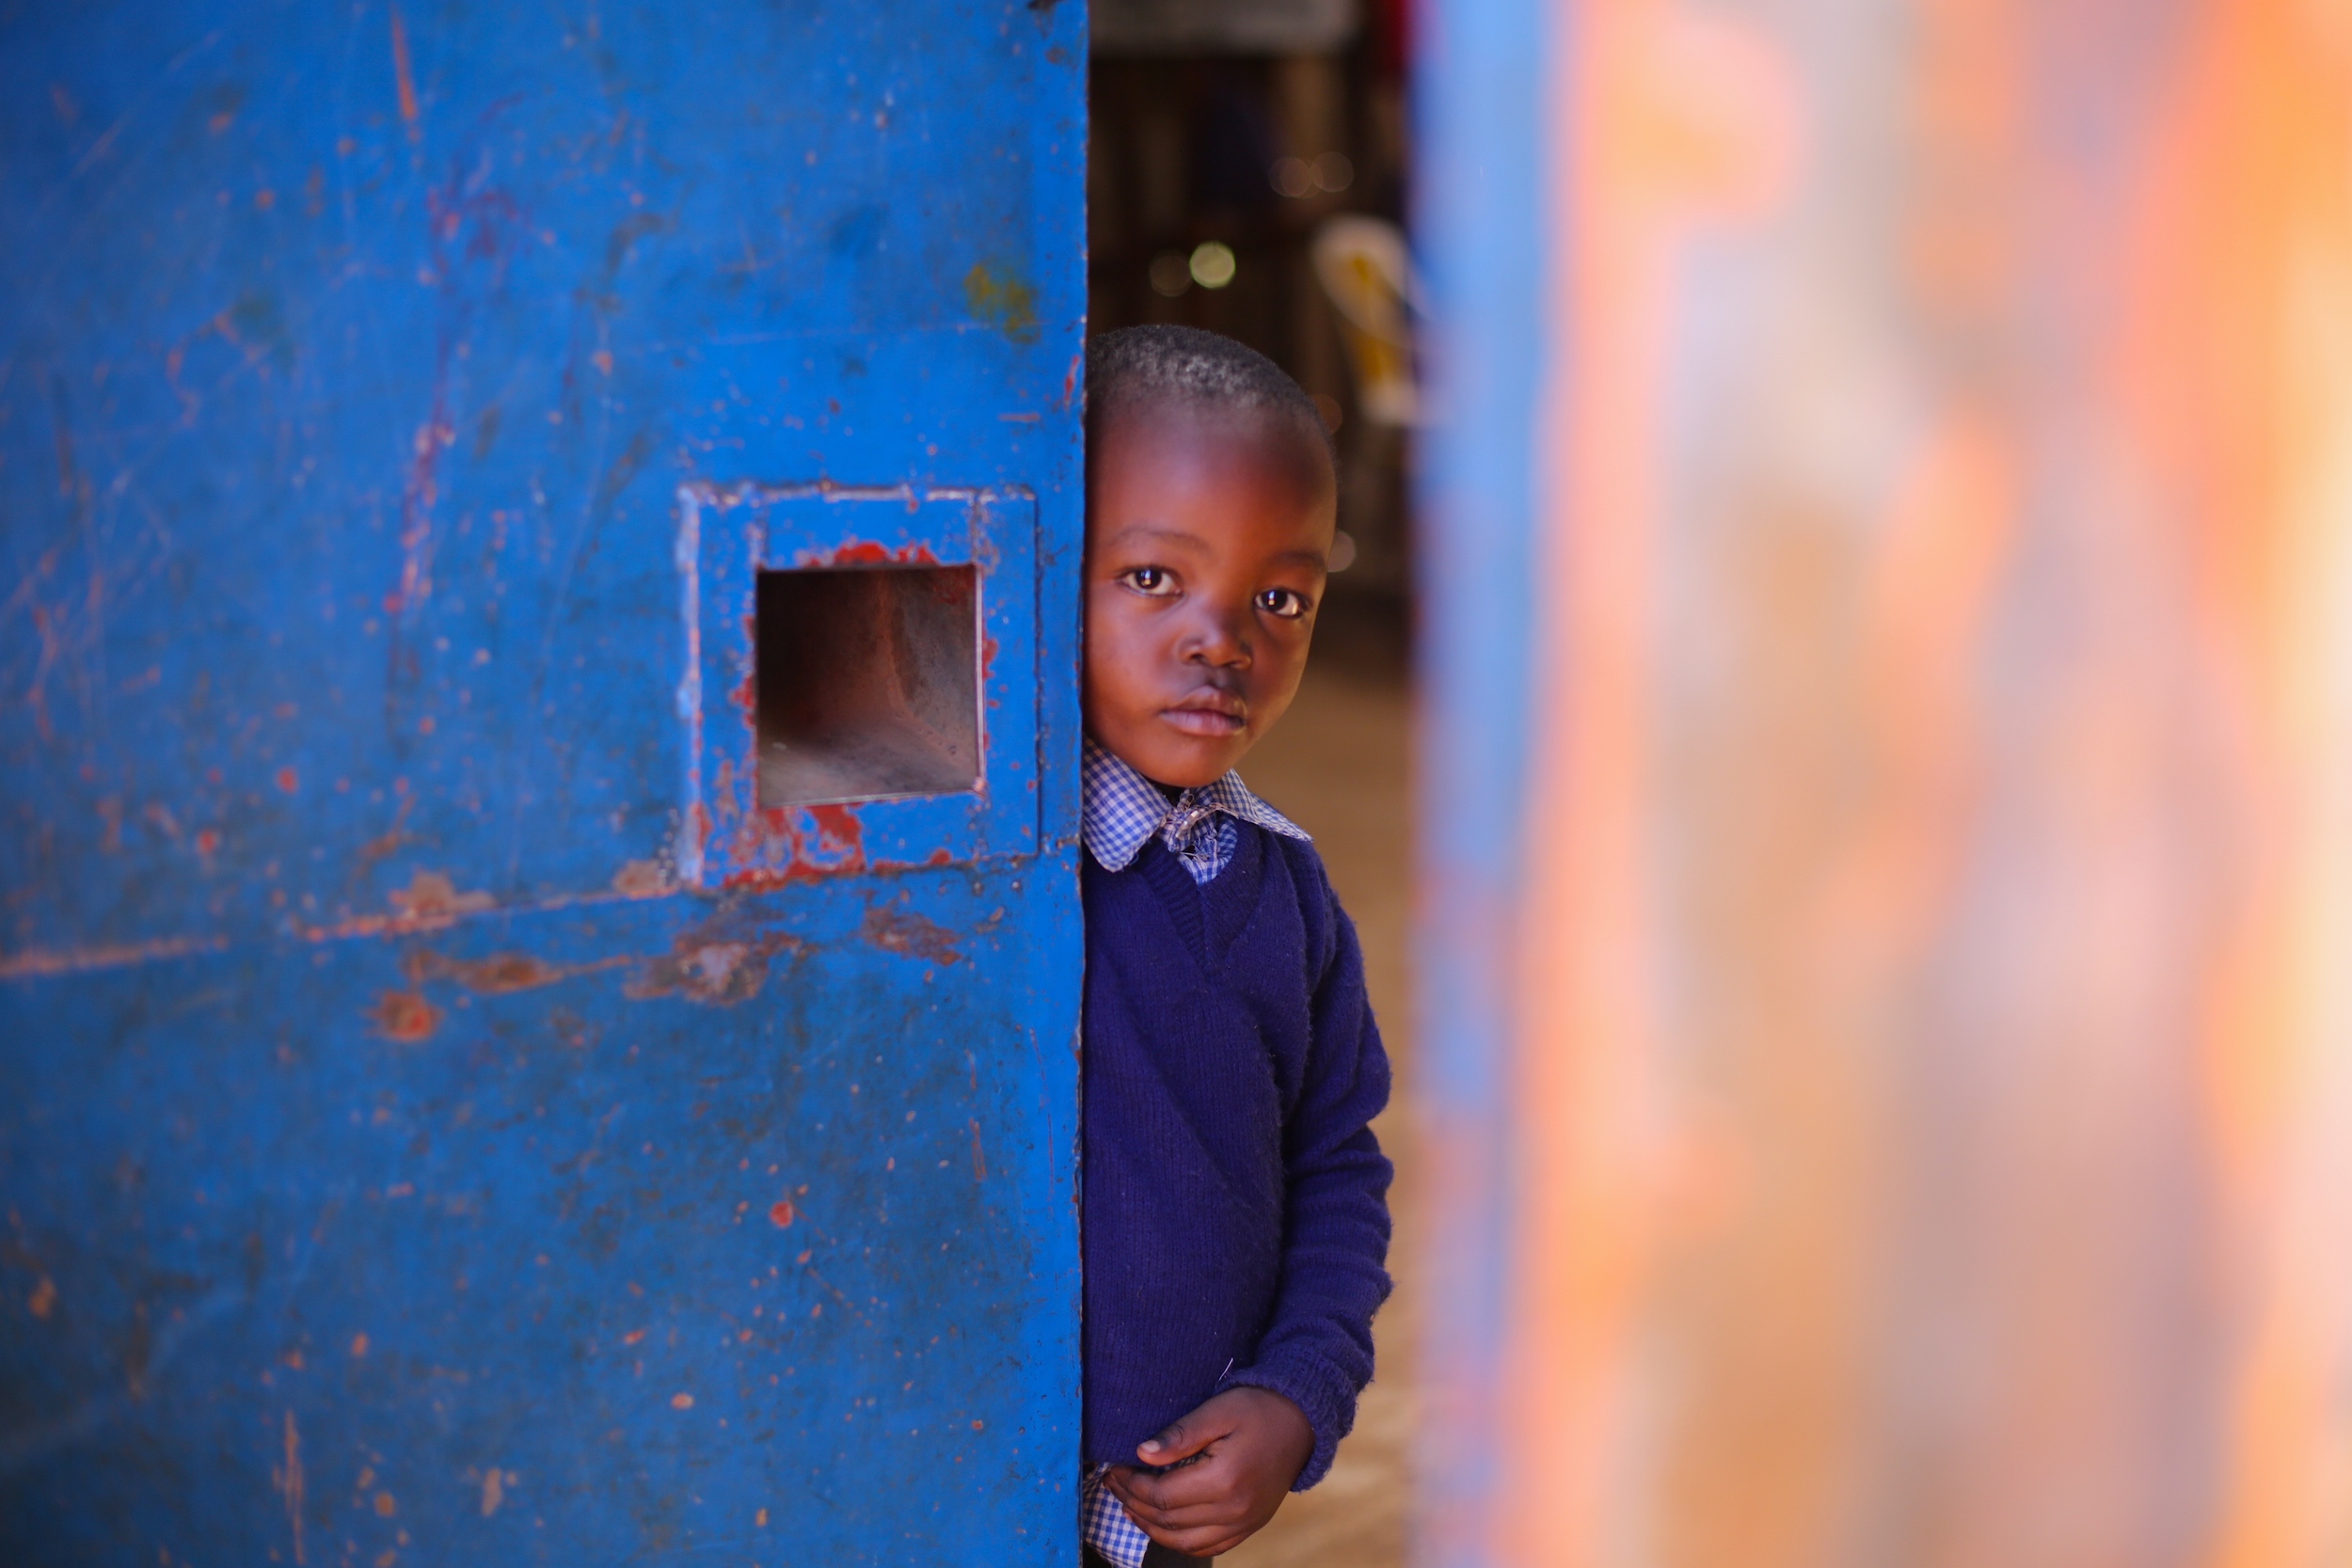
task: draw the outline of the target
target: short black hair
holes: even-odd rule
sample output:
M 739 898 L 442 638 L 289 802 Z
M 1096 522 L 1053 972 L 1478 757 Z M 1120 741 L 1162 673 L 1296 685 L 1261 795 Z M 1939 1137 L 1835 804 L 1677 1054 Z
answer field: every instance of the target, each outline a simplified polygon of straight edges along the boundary
M 1086 425 L 1089 438 L 1098 436 L 1108 417 L 1132 404 L 1166 400 L 1194 404 L 1235 413 L 1263 412 L 1293 420 L 1311 435 L 1327 456 L 1333 455 L 1332 437 L 1314 401 L 1269 357 L 1235 340 L 1200 328 L 1170 325 L 1149 325 L 1118 329 L 1093 338 L 1088 346 Z

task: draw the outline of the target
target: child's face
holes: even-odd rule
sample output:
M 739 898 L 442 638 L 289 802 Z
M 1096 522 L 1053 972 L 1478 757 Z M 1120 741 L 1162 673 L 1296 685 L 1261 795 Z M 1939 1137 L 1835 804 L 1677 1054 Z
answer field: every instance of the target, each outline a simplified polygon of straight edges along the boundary
M 1289 706 L 1304 669 L 1335 527 L 1335 487 L 1327 454 L 1311 435 L 1279 419 L 1240 419 L 1171 404 L 1128 408 L 1099 432 L 1090 461 L 1085 571 L 1087 628 L 1083 704 L 1089 730 L 1099 743 L 1155 782 L 1188 788 L 1212 782 L 1230 769 Z

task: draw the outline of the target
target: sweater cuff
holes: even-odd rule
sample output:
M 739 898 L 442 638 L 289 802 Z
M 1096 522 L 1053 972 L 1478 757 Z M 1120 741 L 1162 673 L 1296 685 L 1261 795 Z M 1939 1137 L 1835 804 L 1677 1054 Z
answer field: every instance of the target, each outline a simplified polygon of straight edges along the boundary
M 1234 1369 L 1220 1379 L 1219 1387 L 1255 1386 L 1289 1399 L 1309 1420 L 1314 1438 L 1314 1449 L 1290 1490 L 1303 1493 L 1322 1481 L 1332 1465 L 1339 1441 L 1353 1428 L 1358 1390 L 1343 1374 L 1313 1357 L 1278 1354 L 1250 1367 Z

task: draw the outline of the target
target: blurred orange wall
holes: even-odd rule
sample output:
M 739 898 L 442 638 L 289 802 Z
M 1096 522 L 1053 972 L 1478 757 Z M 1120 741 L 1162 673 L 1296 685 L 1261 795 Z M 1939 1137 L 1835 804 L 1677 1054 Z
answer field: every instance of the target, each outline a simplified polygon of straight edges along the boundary
M 2310 1568 L 2352 1562 L 2352 7 L 2338 0 L 1581 0 L 1551 10 L 1545 396 L 1537 418 L 1533 702 L 1511 1028 L 1510 1238 L 1499 1367 L 1500 1500 L 1474 1552 L 1433 1542 L 1433 1560 L 1667 1568 Z

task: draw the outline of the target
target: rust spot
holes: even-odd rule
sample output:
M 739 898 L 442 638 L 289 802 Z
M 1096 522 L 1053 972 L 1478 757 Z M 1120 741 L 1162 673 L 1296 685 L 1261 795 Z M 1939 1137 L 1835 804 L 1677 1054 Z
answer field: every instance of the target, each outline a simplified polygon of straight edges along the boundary
M 442 1011 L 418 993 L 410 991 L 382 993 L 373 1014 L 379 1033 L 390 1039 L 406 1042 L 421 1041 L 433 1036 L 442 1018 Z M 363 1337 L 355 1348 L 355 1354 L 365 1354 Z
M 283 1465 L 276 1479 L 286 1502 L 295 1562 L 298 1566 L 307 1562 L 304 1528 L 307 1489 L 300 1449 L 300 1439 L 294 1413 L 290 1409 L 283 1414 Z
M 350 1353 L 353 1357 L 358 1358 L 365 1357 L 369 1350 L 369 1337 L 363 1332 L 355 1335 L 350 1346 Z
M 501 954 L 476 960 L 453 960 L 431 952 L 413 955 L 407 966 L 412 979 L 453 978 L 479 994 L 501 994 L 539 988 L 556 982 L 573 972 L 527 954 Z
M 670 879 L 660 864 L 655 860 L 631 860 L 624 864 L 614 876 L 611 885 L 613 891 L 628 897 L 644 897 L 660 895 L 670 891 Z
M 778 954 L 799 954 L 806 944 L 785 933 L 749 928 L 740 921 L 723 913 L 674 938 L 672 953 L 650 960 L 627 985 L 624 992 L 633 1000 L 673 995 L 706 1004 L 730 1006 L 756 995 L 764 984 L 771 960 Z
M 295 793 L 298 787 L 298 776 L 296 770 L 290 766 L 278 769 L 276 774 L 275 781 L 279 790 L 290 795 Z
M 986 1180 L 987 1171 L 979 1126 L 976 1118 L 969 1118 L 975 1180 Z
M 642 1328 L 628 1332 L 623 1338 L 623 1344 L 632 1346 L 642 1341 L 645 1336 L 646 1330 Z
M 486 1517 L 496 1514 L 502 1503 L 504 1483 L 502 1471 L 493 1466 L 486 1472 L 484 1481 L 481 1501 L 481 1514 Z
M 392 1517 L 396 1512 L 396 1504 L 392 1495 L 386 1491 L 377 1491 L 373 1500 L 373 1512 L 380 1517 Z
M 670 1402 L 673 1408 L 680 1410 L 691 1409 L 694 1403 L 693 1398 L 690 1393 L 680 1392 L 674 1395 Z
M 120 969 L 127 964 L 149 964 L 156 959 L 172 959 L 191 952 L 220 952 L 228 947 L 227 936 L 174 936 L 151 942 L 127 942 L 121 947 L 80 947 L 72 952 L 53 952 L 44 946 L 0 956 L 0 980 L 20 980 L 30 975 L 69 975 L 91 969 Z
M 459 892 L 449 876 L 440 872 L 417 870 L 406 888 L 392 891 L 389 898 L 400 921 L 414 926 L 444 925 L 466 913 L 481 911 L 493 907 L 493 895 L 484 891 Z
M 413 806 L 415 797 L 403 793 L 391 829 L 360 846 L 356 854 L 356 873 L 363 877 L 379 862 L 396 852 L 403 845 L 412 841 L 412 836 L 404 832 L 405 819 Z
M 411 139 L 417 139 L 418 133 L 419 108 L 405 23 L 397 6 L 389 8 L 390 37 L 399 109 Z
M 796 1216 L 794 1208 L 789 1199 L 780 1199 L 770 1208 L 769 1216 L 772 1224 L 779 1227 L 787 1227 L 792 1225 Z
M 496 994 L 537 988 L 563 978 L 567 972 L 529 955 L 502 955 L 459 966 L 458 978 L 474 991 Z
M 45 1275 L 39 1279 L 27 1301 L 28 1309 L 36 1319 L 46 1319 L 55 1307 L 57 1292 L 53 1280 Z
M 976 263 L 963 277 L 964 293 L 972 316 L 993 322 L 1007 337 L 1017 342 L 1033 341 L 1038 335 L 1035 291 L 1009 268 L 1000 277 L 984 263 Z
M 195 845 L 199 857 L 209 861 L 216 852 L 221 838 L 217 831 L 210 828 L 199 831 L 196 836 Z
M 882 950 L 944 965 L 957 962 L 961 956 L 956 947 L 956 935 L 916 911 L 893 908 L 875 908 L 868 911 L 861 932 L 866 942 Z

